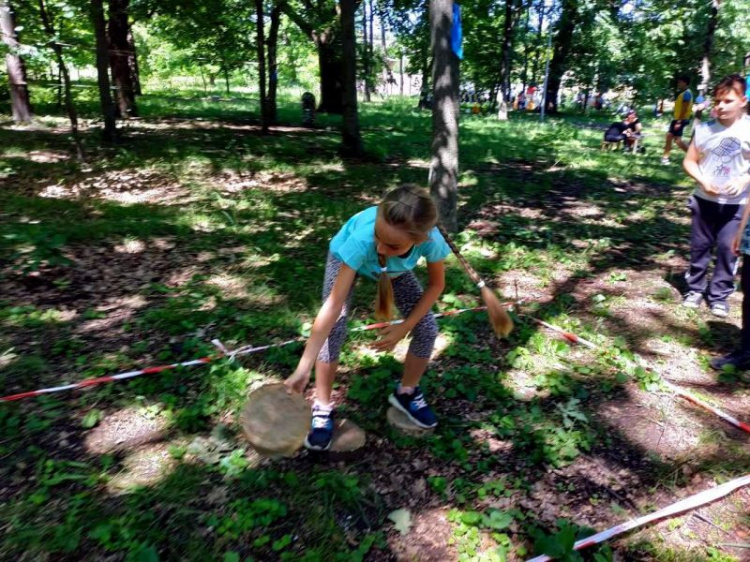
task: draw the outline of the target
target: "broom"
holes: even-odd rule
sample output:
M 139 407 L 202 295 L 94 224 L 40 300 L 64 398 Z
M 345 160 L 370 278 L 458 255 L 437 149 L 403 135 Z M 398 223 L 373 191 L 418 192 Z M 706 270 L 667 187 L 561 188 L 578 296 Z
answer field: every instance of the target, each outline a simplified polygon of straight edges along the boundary
M 462 255 L 447 231 L 441 223 L 437 223 L 437 227 L 447 243 L 459 261 L 464 270 L 467 274 L 480 290 L 482 298 L 486 306 L 493 329 L 498 337 L 505 337 L 510 334 L 513 328 L 513 321 L 494 292 L 485 282 Z

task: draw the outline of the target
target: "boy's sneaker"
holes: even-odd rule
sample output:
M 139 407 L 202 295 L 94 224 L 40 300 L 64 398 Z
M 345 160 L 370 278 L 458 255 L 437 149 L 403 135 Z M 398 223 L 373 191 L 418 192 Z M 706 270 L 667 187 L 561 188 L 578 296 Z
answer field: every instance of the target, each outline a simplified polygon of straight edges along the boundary
M 669 157 L 662 157 L 661 160 L 661 164 L 664 165 L 668 165 L 670 164 L 670 160 Z
M 434 413 L 426 402 L 424 396 L 418 386 L 411 394 L 404 393 L 399 394 L 397 389 L 389 396 L 389 403 L 402 412 L 417 426 L 425 429 L 434 428 L 437 424 L 437 419 Z
M 739 370 L 750 368 L 750 350 L 745 350 L 741 349 L 724 356 L 711 359 L 709 363 L 712 368 L 720 371 L 726 366 L 731 366 Z
M 682 305 L 685 307 L 695 309 L 699 308 L 703 300 L 703 296 L 702 293 L 695 291 L 691 291 L 686 294 L 683 300 Z
M 729 315 L 729 308 L 727 302 L 715 302 L 710 305 L 710 310 L 712 314 L 718 317 L 725 318 Z
M 304 446 L 308 449 L 316 451 L 327 451 L 330 447 L 333 435 L 334 425 L 334 409 L 324 409 L 316 405 L 312 408 L 312 424 L 311 429 L 304 442 Z

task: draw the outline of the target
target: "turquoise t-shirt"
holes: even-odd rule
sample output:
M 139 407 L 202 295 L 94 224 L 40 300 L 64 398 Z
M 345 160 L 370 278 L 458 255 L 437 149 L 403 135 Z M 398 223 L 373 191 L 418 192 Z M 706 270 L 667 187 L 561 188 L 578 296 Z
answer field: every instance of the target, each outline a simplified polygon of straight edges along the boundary
M 371 207 L 350 218 L 342 227 L 330 242 L 329 250 L 332 255 L 360 274 L 375 280 L 379 277 L 381 269 L 378 260 L 375 238 L 375 225 L 377 214 L 377 207 Z M 396 277 L 414 268 L 422 256 L 429 262 L 436 262 L 444 260 L 450 253 L 450 249 L 438 229 L 435 227 L 430 231 L 428 240 L 420 244 L 415 244 L 409 252 L 403 256 L 388 257 L 386 263 L 390 277 Z

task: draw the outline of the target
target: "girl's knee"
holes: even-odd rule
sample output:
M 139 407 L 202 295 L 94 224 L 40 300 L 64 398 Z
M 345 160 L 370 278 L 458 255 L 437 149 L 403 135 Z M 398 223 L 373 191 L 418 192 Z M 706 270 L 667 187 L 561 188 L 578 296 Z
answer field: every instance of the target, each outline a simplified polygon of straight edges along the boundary
M 438 327 L 433 315 L 429 314 L 419 323 L 417 325 L 412 332 L 413 341 L 418 341 L 421 347 L 429 346 L 431 351 L 437 338 L 438 332 Z

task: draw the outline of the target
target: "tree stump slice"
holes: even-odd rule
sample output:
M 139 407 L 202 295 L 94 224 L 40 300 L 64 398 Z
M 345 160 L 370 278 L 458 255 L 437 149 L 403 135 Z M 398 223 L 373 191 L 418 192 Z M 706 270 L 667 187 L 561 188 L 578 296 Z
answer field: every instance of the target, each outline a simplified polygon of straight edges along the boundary
M 357 457 L 362 452 L 366 442 L 366 432 L 353 422 L 347 419 L 340 419 L 335 422 L 333 437 L 328 453 L 329 457 L 333 460 L 348 460 Z
M 434 428 L 426 429 L 416 425 L 402 412 L 394 407 L 389 407 L 387 414 L 388 423 L 394 428 L 407 435 L 415 437 L 422 437 L 430 435 L 434 432 Z
M 292 456 L 302 445 L 309 430 L 311 413 L 309 405 L 301 395 L 293 393 L 289 395 L 282 383 L 261 386 L 251 394 L 240 416 L 240 421 L 246 437 L 254 449 L 261 455 L 269 457 Z

